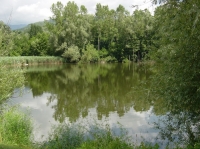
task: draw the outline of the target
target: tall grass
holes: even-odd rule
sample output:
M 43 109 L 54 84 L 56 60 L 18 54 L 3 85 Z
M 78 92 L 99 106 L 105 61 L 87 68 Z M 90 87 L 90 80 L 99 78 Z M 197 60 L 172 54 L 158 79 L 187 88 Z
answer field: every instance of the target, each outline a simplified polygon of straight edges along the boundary
M 28 115 L 23 113 L 24 112 L 19 111 L 17 106 L 13 107 L 4 106 L 3 109 L 1 106 L 0 113 L 0 144 L 18 145 L 23 146 L 30 146 L 32 141 L 32 137 L 33 127 L 32 121 Z
M 113 131 L 109 125 L 98 124 L 87 126 L 80 124 L 72 124 L 74 125 L 66 124 L 64 123 L 54 128 L 52 132 L 50 134 L 48 139 L 44 142 L 42 144 L 40 147 L 42 149 L 42 148 L 51 149 L 63 148 L 76 149 L 131 149 L 134 147 L 133 146 L 130 142 L 130 140 L 126 133 L 122 130 L 120 134 L 118 135 Z
M 0 64 L 6 65 L 9 66 L 17 65 L 18 66 L 25 65 L 29 64 L 27 65 L 32 65 L 52 63 L 64 63 L 64 59 L 60 57 L 46 56 L 21 56 L 17 57 L 0 57 Z

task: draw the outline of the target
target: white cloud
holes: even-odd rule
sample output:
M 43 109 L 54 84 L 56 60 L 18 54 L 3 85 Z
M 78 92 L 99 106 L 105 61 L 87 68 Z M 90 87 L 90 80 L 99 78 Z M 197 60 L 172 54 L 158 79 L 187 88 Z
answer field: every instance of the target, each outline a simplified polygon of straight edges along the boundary
M 39 10 L 39 15 L 44 16 L 44 18 L 47 18 L 53 14 L 51 13 L 50 9 L 44 8 Z
M 33 13 L 37 10 L 38 6 L 38 4 L 32 4 L 30 5 L 25 5 L 18 7 L 16 11 L 22 13 Z

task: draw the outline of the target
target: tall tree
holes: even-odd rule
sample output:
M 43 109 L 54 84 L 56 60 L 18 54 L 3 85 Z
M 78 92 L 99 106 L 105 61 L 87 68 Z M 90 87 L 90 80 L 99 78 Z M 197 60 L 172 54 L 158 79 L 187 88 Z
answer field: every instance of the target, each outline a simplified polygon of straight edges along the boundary
M 49 48 L 49 34 L 47 33 L 38 33 L 37 35 L 33 37 L 29 40 L 30 46 L 29 55 L 40 56 L 51 55 L 54 53 L 50 51 Z
M 30 30 L 28 31 L 30 38 L 34 37 L 35 36 L 39 33 L 42 33 L 43 31 L 42 27 L 38 25 L 34 24 L 31 24 L 30 26 Z
M 12 96 L 12 94 L 15 88 L 23 85 L 24 81 L 24 77 L 21 70 L 11 70 L 7 69 L 3 63 L 0 63 L 0 90 L 1 92 L 0 97 L 0 101 L 1 103 L 3 99 L 4 100 Z M 8 56 L 13 47 L 13 36 L 12 32 L 11 32 L 9 27 L 2 22 L 0 22 L 0 57 L 3 56 Z
M 116 57 L 119 61 L 123 61 L 126 57 L 126 48 L 128 48 L 128 42 L 130 37 L 133 33 L 132 26 L 131 28 L 132 23 L 130 19 L 130 13 L 123 7 L 125 6 L 119 5 L 116 10 L 115 24 L 118 31 L 116 38 L 116 51 L 114 52 L 116 56 Z
M 5 24 L 1 21 L 0 22 L 0 56 L 6 56 L 10 54 L 8 53 L 12 50 L 13 46 L 13 34 L 10 29 L 10 27 Z
M 87 9 L 82 5 L 79 10 L 79 8 L 76 3 L 69 1 L 65 7 L 61 2 L 57 2 L 57 3 L 52 5 L 51 9 L 53 13 L 53 17 L 52 15 L 51 20 L 52 22 L 47 22 L 47 27 L 51 35 L 52 43 L 51 48 L 57 49 L 56 50 L 56 55 L 62 55 L 68 48 L 72 46 L 76 46 L 80 49 L 84 48 L 87 43 L 89 42 L 90 36 L 90 23 L 91 19 L 89 15 L 87 15 Z
M 199 111 L 200 101 L 199 99 L 200 95 L 200 87 L 199 83 L 200 73 L 200 49 L 199 51 L 200 44 L 198 40 L 200 33 L 200 0 L 186 0 L 180 1 L 172 0 L 168 0 L 165 4 L 156 9 L 155 16 L 155 20 L 157 23 L 157 29 L 160 39 L 160 45 L 156 52 L 156 57 L 158 61 L 162 64 L 161 71 L 157 74 L 156 79 L 157 85 L 161 85 L 156 90 L 166 100 L 169 109 L 171 113 L 177 117 L 184 117 L 184 125 L 181 119 L 176 120 L 175 122 L 181 124 L 177 126 L 179 127 L 174 127 L 173 132 L 184 132 L 185 130 L 188 135 L 187 140 L 193 145 L 199 141 L 199 135 L 200 129 L 199 124 L 200 118 L 199 120 L 200 109 Z
M 154 20 L 153 17 L 147 9 L 143 10 L 138 10 L 134 11 L 132 18 L 133 18 L 133 27 L 135 35 L 135 37 L 133 37 L 133 41 L 131 41 L 135 44 L 132 46 L 136 55 L 137 60 L 139 60 L 139 61 L 145 57 L 148 53 L 148 52 L 151 48 L 152 41 L 153 35 L 153 24 Z

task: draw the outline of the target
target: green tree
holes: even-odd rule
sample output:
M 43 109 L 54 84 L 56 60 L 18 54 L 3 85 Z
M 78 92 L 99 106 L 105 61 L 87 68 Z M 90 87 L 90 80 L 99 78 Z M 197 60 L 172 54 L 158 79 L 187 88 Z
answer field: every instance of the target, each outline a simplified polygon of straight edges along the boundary
M 16 87 L 22 86 L 24 81 L 24 77 L 21 70 L 20 69 L 16 70 L 9 70 L 9 69 L 5 67 L 3 63 L 0 63 L 0 88 L 1 92 L 0 97 L 0 102 L 8 98 L 12 95 L 13 91 Z M 1 21 L 0 28 L 0 56 L 8 56 L 13 47 L 13 33 L 10 31 L 9 27 L 2 22 Z
M 62 55 L 67 48 L 74 45 L 78 46 L 78 48 L 82 49 L 89 42 L 90 34 L 90 16 L 87 15 L 87 9 L 82 5 L 80 10 L 76 3 L 69 1 L 65 7 L 61 2 L 57 2 L 57 3 L 52 5 L 51 10 L 53 12 L 53 16 L 50 18 L 52 22 L 47 23 L 47 27 L 49 32 L 50 32 L 52 44 L 51 43 L 51 48 L 56 49 L 55 52 L 56 55 Z
M 69 48 L 65 50 L 65 51 L 62 55 L 63 57 L 67 59 L 68 62 L 78 62 L 80 59 L 80 54 L 79 50 L 77 46 L 70 46 Z
M 8 53 L 12 50 L 13 46 L 13 34 L 10 29 L 10 27 L 5 24 L 1 21 L 0 22 L 0 56 L 6 56 L 10 54 Z
M 33 37 L 29 40 L 30 44 L 30 50 L 29 55 L 42 56 L 48 55 L 52 55 L 51 51 L 49 49 L 49 34 L 44 32 L 43 33 L 39 33 L 35 36 Z
M 38 25 L 34 24 L 31 24 L 30 26 L 30 30 L 28 31 L 30 38 L 34 37 L 35 36 L 39 33 L 42 33 L 43 31 L 42 27 Z
M 124 54 L 124 49 L 126 48 L 127 40 L 128 42 L 127 38 L 129 38 L 129 34 L 128 36 L 127 32 L 131 23 L 129 22 L 127 22 L 127 17 L 129 17 L 129 12 L 123 7 L 125 6 L 119 5 L 116 10 L 115 21 L 115 25 L 117 29 L 118 33 L 117 31 L 116 42 L 115 51 L 113 51 L 113 52 L 115 56 L 118 60 L 119 61 L 123 61 L 121 60 L 125 59 Z
M 86 48 L 87 49 L 83 50 L 83 54 L 81 58 L 81 61 L 84 62 L 98 62 L 99 58 L 99 53 L 98 52 L 94 47 L 94 45 L 88 44 L 87 46 L 86 44 Z
M 134 37 L 129 41 L 131 41 L 130 44 L 134 51 L 136 55 L 136 60 L 139 61 L 146 57 L 148 53 L 151 50 L 152 46 L 153 39 L 152 39 L 154 34 L 153 33 L 153 24 L 154 20 L 153 17 L 147 9 L 143 10 L 138 10 L 134 11 L 132 18 L 133 23 Z
M 199 93 L 199 83 L 198 83 L 200 64 L 198 60 L 200 56 L 199 49 L 199 42 L 195 39 L 198 39 L 199 31 L 199 24 L 200 24 L 198 11 L 199 1 L 195 0 L 189 1 L 191 2 L 186 1 L 179 3 L 174 1 L 170 2 L 165 5 L 158 8 L 155 14 L 157 21 L 159 20 L 159 33 L 162 38 L 160 40 L 161 47 L 156 51 L 159 62 L 163 63 L 163 73 L 164 74 L 160 75 L 161 80 L 165 80 L 166 88 L 161 92 L 171 101 L 175 99 L 181 101 L 185 101 L 180 105 L 184 104 L 188 106 L 186 107 L 192 110 L 196 109 L 187 105 L 191 102 L 198 103 Z M 169 105 L 174 106 L 169 103 Z M 170 20 L 173 18 L 173 21 Z
M 11 50 L 9 55 L 12 56 L 28 56 L 30 52 L 29 36 L 29 34 L 27 33 L 15 32 L 14 35 L 13 40 L 14 44 L 12 50 Z
M 78 17 L 77 21 L 77 25 L 78 29 L 76 40 L 76 45 L 81 49 L 85 48 L 85 45 L 89 43 L 92 39 L 91 32 L 91 24 L 93 17 L 92 15 L 88 15 L 87 12 L 87 10 L 85 6 L 83 5 L 81 5 L 80 8 Z
M 99 3 L 99 4 L 96 5 L 96 12 L 94 17 L 93 26 L 93 35 L 94 41 L 93 43 L 98 50 L 98 51 L 104 48 L 105 49 L 106 49 L 109 51 L 110 48 L 112 48 L 112 45 L 115 39 L 116 33 L 117 35 L 117 30 L 115 27 L 115 10 L 110 10 L 108 6 L 104 6 Z
M 199 141 L 199 131 L 200 133 L 199 123 L 200 119 L 199 118 L 200 111 L 199 109 L 200 103 L 199 99 L 200 95 L 200 87 L 199 83 L 200 73 L 200 54 L 199 50 L 200 44 L 198 41 L 200 32 L 200 17 L 199 12 L 200 0 L 186 0 L 182 1 L 168 0 L 165 4 L 156 9 L 155 14 L 155 22 L 157 29 L 159 40 L 160 41 L 159 48 L 154 52 L 156 52 L 155 56 L 157 60 L 161 65 L 161 71 L 157 74 L 156 79 L 157 84 L 154 86 L 160 86 L 154 90 L 166 100 L 167 106 L 170 110 L 170 114 L 169 118 L 174 117 L 172 122 L 176 123 L 176 124 L 170 135 L 175 133 L 179 133 L 179 134 L 183 132 L 189 136 L 184 140 L 193 145 Z M 170 122 L 168 126 L 174 126 Z M 167 132 L 166 136 L 169 136 Z

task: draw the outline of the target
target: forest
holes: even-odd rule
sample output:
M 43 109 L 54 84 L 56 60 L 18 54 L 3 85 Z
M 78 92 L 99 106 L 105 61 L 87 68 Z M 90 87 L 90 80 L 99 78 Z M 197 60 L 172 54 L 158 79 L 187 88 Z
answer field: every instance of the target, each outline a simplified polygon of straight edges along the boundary
M 1 22 L 1 31 L 4 38 L 2 40 L 2 44 L 6 43 L 6 48 L 12 49 L 5 54 L 9 56 L 61 56 L 66 58 L 67 62 L 77 62 L 81 60 L 83 62 L 96 62 L 99 60 L 107 62 L 121 62 L 129 60 L 134 61 L 140 61 L 143 59 L 149 59 L 148 54 L 150 50 L 156 47 L 155 39 L 154 18 L 148 10 L 135 10 L 133 14 L 130 14 L 121 4 L 114 10 L 106 6 L 99 4 L 96 5 L 96 10 L 95 14 L 87 14 L 87 8 L 82 4 L 79 8 L 76 3 L 70 1 L 65 5 L 60 2 L 58 2 L 52 5 L 51 10 L 53 14 L 49 20 L 44 21 L 44 25 L 31 24 L 29 30 L 19 31 L 17 30 L 11 31 L 8 26 Z M 5 50 L 5 45 L 0 47 Z

